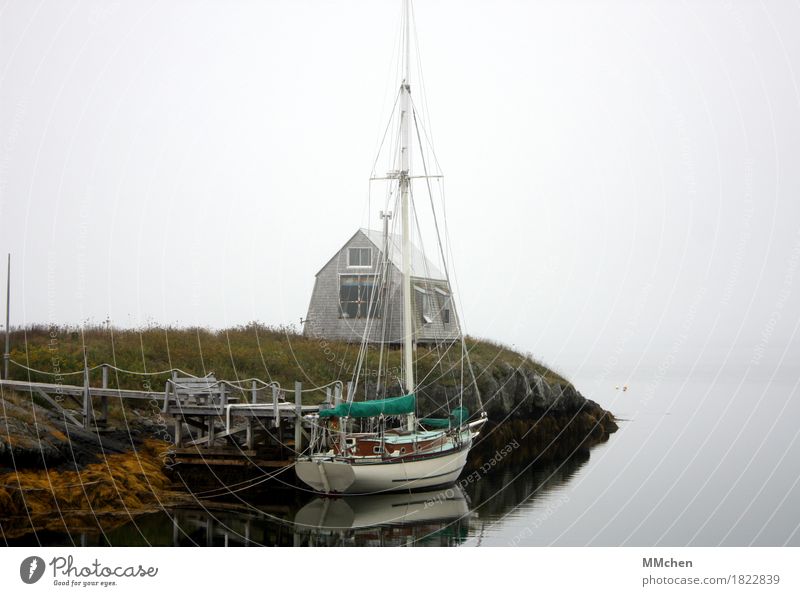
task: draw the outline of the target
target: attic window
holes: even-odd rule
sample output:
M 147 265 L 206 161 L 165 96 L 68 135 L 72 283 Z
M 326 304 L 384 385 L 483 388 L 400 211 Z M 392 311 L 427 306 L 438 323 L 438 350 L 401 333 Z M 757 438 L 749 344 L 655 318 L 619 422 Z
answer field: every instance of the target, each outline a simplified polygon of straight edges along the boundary
M 348 267 L 370 267 L 372 264 L 372 249 L 367 247 L 368 248 L 348 248 Z

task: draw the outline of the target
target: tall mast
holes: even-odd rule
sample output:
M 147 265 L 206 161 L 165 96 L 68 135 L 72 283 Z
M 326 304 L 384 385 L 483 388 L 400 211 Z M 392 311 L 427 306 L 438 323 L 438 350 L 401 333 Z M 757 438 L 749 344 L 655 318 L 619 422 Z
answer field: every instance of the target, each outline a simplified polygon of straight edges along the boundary
M 400 175 L 402 238 L 403 289 L 404 360 L 406 393 L 413 393 L 415 389 L 413 362 L 413 336 L 411 290 L 411 259 L 409 201 L 410 148 L 409 141 L 410 99 L 410 0 L 403 0 L 404 33 L 403 38 L 404 48 L 404 73 L 401 85 L 400 154 Z M 409 430 L 414 428 L 414 414 L 409 414 L 408 419 Z

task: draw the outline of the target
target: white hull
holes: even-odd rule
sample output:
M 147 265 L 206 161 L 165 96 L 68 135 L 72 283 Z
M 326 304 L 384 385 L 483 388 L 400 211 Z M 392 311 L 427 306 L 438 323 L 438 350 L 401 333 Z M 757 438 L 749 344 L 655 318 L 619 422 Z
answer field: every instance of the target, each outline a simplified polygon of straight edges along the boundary
M 329 494 L 371 494 L 385 492 L 420 490 L 433 487 L 454 484 L 465 465 L 471 443 L 469 439 L 458 451 L 450 451 L 417 459 L 401 458 L 396 461 L 377 460 L 349 462 L 321 455 L 298 461 L 295 465 L 296 473 L 301 480 L 318 492 Z

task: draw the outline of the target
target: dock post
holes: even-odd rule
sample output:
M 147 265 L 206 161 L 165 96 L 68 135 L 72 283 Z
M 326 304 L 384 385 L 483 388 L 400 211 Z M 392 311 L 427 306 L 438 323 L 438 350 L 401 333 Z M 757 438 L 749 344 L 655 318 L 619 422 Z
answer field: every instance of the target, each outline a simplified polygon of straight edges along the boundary
M 325 403 L 330 404 L 332 404 L 332 393 L 330 385 L 329 387 L 326 387 L 326 394 Z
M 353 401 L 354 397 L 354 385 L 352 381 L 349 381 L 347 385 L 347 395 L 346 397 L 347 403 L 351 403 Z
M 85 364 L 84 371 L 83 403 L 83 425 L 84 429 L 88 429 L 90 421 L 91 410 L 91 406 L 89 388 L 89 372 L 88 365 Z
M 335 386 L 334 393 L 334 406 L 338 406 L 341 402 L 342 394 L 342 387 L 338 382 Z
M 227 404 L 227 396 L 224 382 L 220 384 L 220 404 L 224 409 Z
M 176 414 L 174 418 L 174 438 L 175 446 L 179 448 L 182 447 L 182 420 L 180 415 Z
M 104 394 L 101 398 L 101 420 L 104 426 L 108 424 L 108 396 Z M 103 363 L 102 370 L 102 387 L 107 390 L 108 387 L 108 366 Z
M 257 384 L 255 380 L 253 380 L 251 386 L 251 402 L 252 404 L 256 404 L 258 400 L 258 395 Z
M 212 414 L 208 416 L 207 427 L 208 438 L 207 447 L 211 448 L 215 440 L 215 420 L 216 414 Z
M 179 546 L 179 526 L 177 518 L 177 514 L 173 514 L 173 518 L 172 519 L 173 523 L 172 538 L 173 542 L 173 546 Z
M 280 426 L 280 422 L 278 402 L 278 389 L 276 385 L 272 385 L 272 400 L 273 406 L 274 424 L 275 428 Z
M 253 421 L 252 416 L 247 416 L 246 421 L 246 449 L 250 451 L 254 449 Z
M 295 450 L 297 454 L 302 452 L 302 382 L 295 382 Z

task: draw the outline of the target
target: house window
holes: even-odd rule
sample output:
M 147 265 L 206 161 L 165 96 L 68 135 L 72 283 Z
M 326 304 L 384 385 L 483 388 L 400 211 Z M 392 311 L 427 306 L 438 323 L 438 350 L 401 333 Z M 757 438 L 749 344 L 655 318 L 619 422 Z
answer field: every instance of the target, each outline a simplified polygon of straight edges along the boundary
M 433 317 L 431 311 L 431 305 L 430 296 L 425 288 L 418 286 L 413 286 L 416 293 L 417 309 L 420 324 L 427 325 L 433 322 Z
M 372 252 L 371 248 L 348 248 L 348 267 L 370 267 L 372 264 Z
M 422 287 L 418 286 L 414 286 L 416 293 L 417 312 L 419 313 L 421 324 L 425 325 L 433 322 L 433 316 L 431 302 L 431 297 L 428 291 Z
M 375 275 L 341 275 L 340 280 L 340 304 L 342 317 L 355 319 L 368 317 L 371 309 L 371 315 L 379 318 L 381 310 L 379 298 L 375 291 Z
M 451 321 L 451 317 L 450 296 L 441 289 L 437 288 L 436 291 L 438 295 L 439 308 L 441 315 L 441 319 L 444 325 L 449 325 Z

